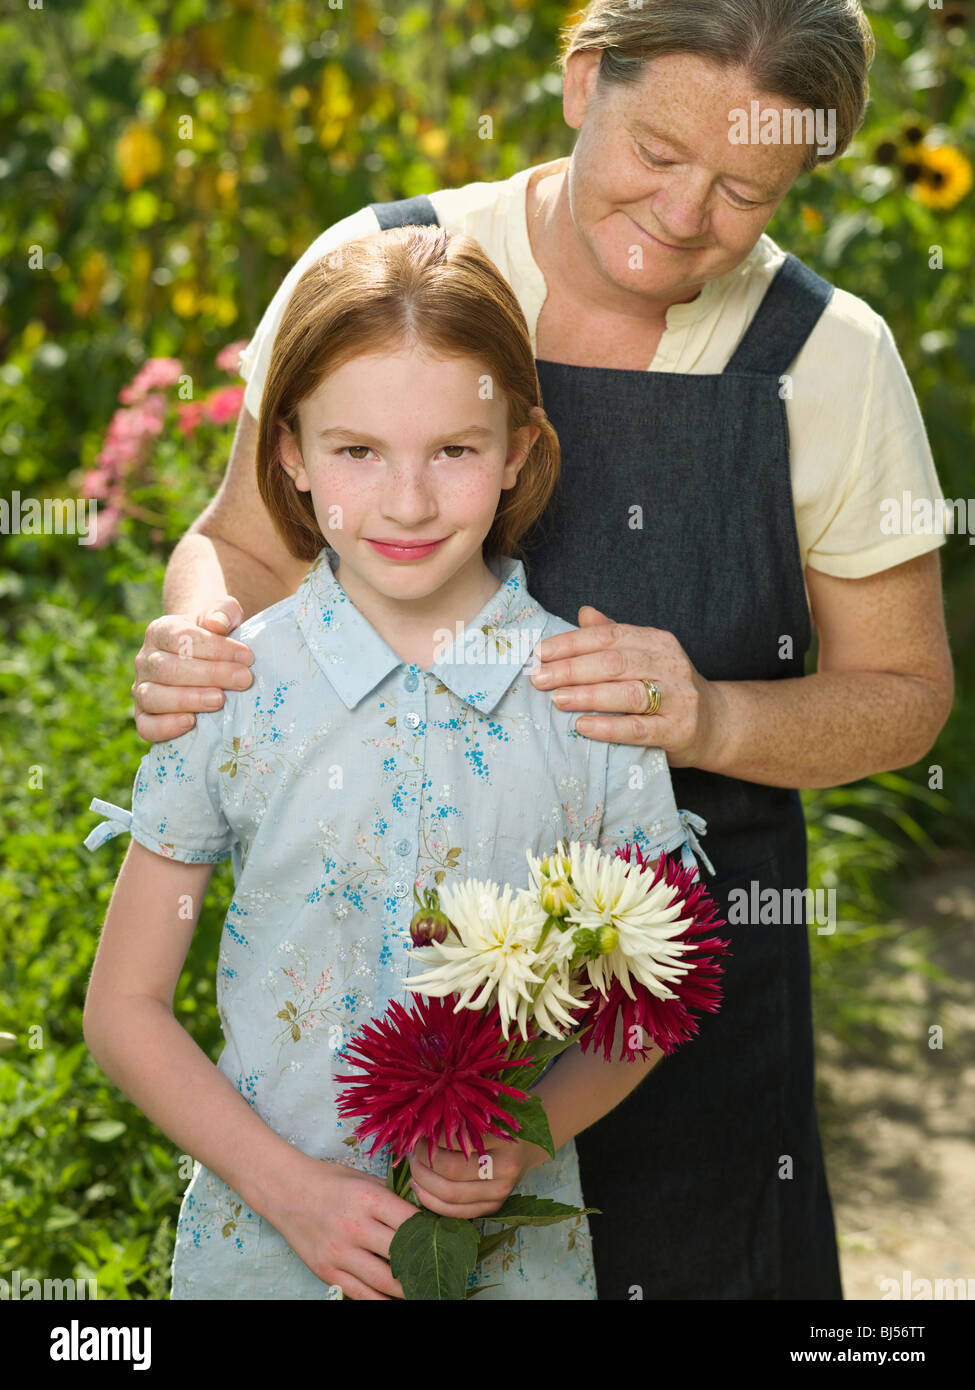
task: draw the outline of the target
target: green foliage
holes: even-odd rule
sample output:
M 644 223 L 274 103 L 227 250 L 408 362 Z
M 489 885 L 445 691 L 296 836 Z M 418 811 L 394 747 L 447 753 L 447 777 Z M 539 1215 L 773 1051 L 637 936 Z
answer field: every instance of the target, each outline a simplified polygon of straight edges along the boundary
M 110 556 L 75 544 L 70 537 L 8 537 L 19 571 L 2 575 L 3 614 L 0 623 L 0 723 L 5 731 L 0 822 L 5 864 L 0 883 L 0 1025 L 18 1041 L 0 1060 L 0 1272 L 21 1271 L 21 1278 L 96 1278 L 100 1298 L 166 1298 L 179 1202 L 187 1181 L 179 1175 L 177 1149 L 101 1073 L 82 1038 L 83 1001 L 100 928 L 125 846 L 125 836 L 92 854 L 81 843 L 100 818 L 86 808 L 93 794 L 126 806 L 144 747 L 131 721 L 131 662 L 148 621 L 159 609 L 163 565 L 123 538 Z M 218 866 L 177 994 L 177 1017 L 214 1061 L 222 1044 L 214 997 L 218 933 L 233 884 L 228 863 Z M 62 573 L 52 584 L 45 570 L 55 558 Z
M 467 1279 L 477 1262 L 479 1236 L 473 1223 L 466 1220 L 444 1217 L 425 1210 L 406 1220 L 396 1231 L 390 1246 L 390 1267 L 394 1277 L 400 1280 L 406 1298 L 422 1300 L 462 1300 L 466 1297 Z
M 148 357 L 177 357 L 192 380 L 194 401 L 221 380 L 213 359 L 229 340 L 249 337 L 284 274 L 319 231 L 371 201 L 497 178 L 569 151 L 576 135 L 563 125 L 554 40 L 570 11 L 548 0 L 384 4 L 368 0 L 338 9 L 282 0 L 84 0 L 0 17 L 0 172 L 8 215 L 0 224 L 0 492 L 71 498 L 94 465 L 122 389 Z M 132 663 L 148 622 L 161 611 L 162 575 L 171 546 L 212 497 L 224 471 L 231 430 L 207 423 L 184 438 L 170 419 L 155 448 L 127 483 L 128 512 L 110 545 L 96 551 L 67 536 L 6 536 L 0 582 L 0 819 L 5 861 L 0 883 L 0 1029 L 18 1040 L 0 1059 L 0 1275 L 97 1278 L 101 1298 L 166 1298 L 178 1203 L 185 1185 L 175 1147 L 105 1079 L 82 1041 L 86 981 L 126 837 L 90 854 L 81 843 L 98 819 L 87 807 L 92 795 L 127 805 L 143 745 L 131 720 Z M 901 0 L 868 7 L 879 42 L 870 112 L 853 148 L 834 165 L 803 178 L 776 214 L 769 233 L 842 288 L 863 297 L 889 321 L 919 397 L 946 495 L 968 496 L 974 419 L 975 307 L 972 300 L 973 195 L 944 210 L 924 207 L 875 156 L 882 141 L 900 138 L 905 119 L 922 121 L 947 144 L 971 151 L 975 126 L 972 30 L 948 32 L 937 10 Z M 919 865 L 936 845 L 964 844 L 975 809 L 971 704 L 975 589 L 962 538 L 944 547 L 960 706 L 923 766 L 834 791 L 806 794 L 813 885 L 837 887 L 844 931 L 812 938 L 819 1026 L 853 1040 L 878 1024 L 864 989 L 872 941 L 886 932 L 896 870 Z M 217 866 L 176 996 L 177 1017 L 214 1061 L 222 1045 L 214 992 L 219 931 L 233 883 L 229 863 Z M 927 792 L 929 763 L 945 767 L 945 798 Z M 943 248 L 943 270 L 930 269 L 931 246 Z

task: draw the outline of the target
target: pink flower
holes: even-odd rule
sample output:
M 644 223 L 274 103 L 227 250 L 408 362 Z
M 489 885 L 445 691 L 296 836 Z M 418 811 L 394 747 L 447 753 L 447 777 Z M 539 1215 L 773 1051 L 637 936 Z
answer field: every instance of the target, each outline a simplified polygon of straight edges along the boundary
M 122 514 L 121 509 L 113 503 L 106 507 L 96 509 L 93 528 L 96 538 L 92 543 L 92 549 L 98 549 L 103 548 L 114 538 L 117 533 Z
M 190 401 L 177 405 L 177 428 L 187 437 L 195 431 L 203 419 L 204 401 Z
M 336 1103 L 341 1117 L 363 1116 L 354 1133 L 361 1139 L 376 1135 L 370 1154 L 388 1143 L 397 1162 L 426 1138 L 429 1161 L 437 1144 L 456 1148 L 458 1141 L 466 1157 L 481 1150 L 487 1133 L 512 1138 L 499 1121 L 517 1130 L 517 1124 L 499 1102 L 503 1095 L 522 1101 L 526 1095 L 499 1080 L 507 1067 L 524 1065 L 525 1059 L 507 1059 L 497 1005 L 486 1011 L 464 1008 L 455 1013 L 456 997 L 419 997 L 409 1014 L 398 1001 L 391 1001 L 383 1017 L 364 1026 L 348 1046 L 349 1061 L 365 1073 L 360 1077 L 335 1077 L 348 1086 Z
M 88 469 L 84 477 L 80 491 L 80 496 L 87 498 L 103 498 L 107 495 L 108 489 L 114 478 L 114 470 L 103 468 Z
M 204 403 L 204 414 L 206 418 L 219 425 L 225 424 L 238 416 L 243 401 L 245 388 L 238 386 L 227 386 L 215 391 Z
M 113 476 L 117 476 L 138 464 L 144 456 L 146 439 L 162 432 L 167 400 L 157 392 L 128 407 L 116 410 L 111 418 L 103 446 L 96 459 L 98 465 Z
M 723 967 L 713 960 L 713 955 L 726 955 L 729 942 L 710 935 L 706 940 L 692 940 L 725 924 L 717 915 L 717 906 L 702 883 L 693 877 L 693 871 L 661 854 L 652 881 L 648 875 L 647 891 L 662 880 L 676 889 L 673 902 L 684 901 L 680 919 L 687 922 L 679 938 L 691 947 L 682 958 L 690 967 L 683 978 L 668 985 L 677 997 L 663 1001 L 632 976 L 630 983 L 636 998 L 629 997 L 617 977 L 610 986 L 606 997 L 594 990 L 587 1013 L 581 1021 L 581 1051 L 603 1048 L 606 1061 L 610 1061 L 618 1014 L 622 1017 L 623 1030 L 619 1060 L 645 1056 L 651 1041 L 666 1055 L 696 1034 L 699 1024 L 690 1011 L 691 1007 L 713 1013 L 720 1007 L 721 989 L 718 979 Z M 637 846 L 628 844 L 615 855 L 637 865 L 641 873 L 648 863 Z
M 149 391 L 170 386 L 176 382 L 182 374 L 182 364 L 178 359 L 168 358 L 149 358 L 129 385 L 120 391 L 119 398 L 123 404 L 130 405 L 143 399 Z
M 215 360 L 217 367 L 234 375 L 238 375 L 238 363 L 240 355 L 248 345 L 248 340 L 239 340 L 225 346 L 217 355 Z

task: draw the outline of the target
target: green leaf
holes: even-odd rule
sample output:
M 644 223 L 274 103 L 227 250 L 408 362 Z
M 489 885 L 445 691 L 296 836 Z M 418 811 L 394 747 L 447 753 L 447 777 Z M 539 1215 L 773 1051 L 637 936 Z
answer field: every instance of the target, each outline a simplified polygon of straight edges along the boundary
M 525 1089 L 537 1079 L 549 1061 L 570 1048 L 578 1041 L 579 1034 L 571 1034 L 565 1039 L 547 1038 L 519 1044 L 519 1050 L 524 1049 L 525 1054 L 534 1060 L 516 1068 L 511 1068 L 505 1075 L 505 1083 L 519 1089 Z M 517 1050 L 513 1055 L 517 1060 L 518 1054 Z
M 97 1142 L 106 1143 L 119 1138 L 126 1130 L 126 1124 L 119 1120 L 104 1119 L 85 1126 L 84 1133 Z
M 593 1208 L 582 1209 L 550 1199 L 524 1194 L 514 1194 L 508 1198 L 498 1210 L 485 1217 L 485 1221 L 502 1222 L 510 1226 L 525 1225 L 540 1226 L 554 1224 L 566 1219 L 586 1214 L 602 1214 L 599 1209 Z
M 550 1158 L 554 1158 L 554 1144 L 548 1122 L 541 1099 L 536 1095 L 530 1093 L 523 1102 L 506 1098 L 506 1108 L 518 1126 L 516 1136 L 520 1140 L 535 1144 L 544 1149 Z M 498 1121 L 503 1128 L 510 1128 L 505 1121 Z
M 403 1223 L 396 1232 L 390 1246 L 390 1265 L 392 1274 L 401 1282 L 407 1300 L 464 1300 L 468 1277 L 477 1262 L 478 1233 L 470 1221 L 444 1217 L 428 1211 L 421 1211 Z

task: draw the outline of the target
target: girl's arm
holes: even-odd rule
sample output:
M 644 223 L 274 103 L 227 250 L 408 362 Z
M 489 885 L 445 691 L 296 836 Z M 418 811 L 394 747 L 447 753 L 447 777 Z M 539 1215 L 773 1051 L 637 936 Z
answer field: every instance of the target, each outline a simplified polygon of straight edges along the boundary
M 381 1179 L 341 1163 L 315 1159 L 292 1146 L 272 1130 L 173 1017 L 173 997 L 213 867 L 163 858 L 133 839 L 116 882 L 91 975 L 83 1019 L 84 1040 L 104 1072 L 175 1143 L 224 1180 L 252 1209 L 272 1223 L 314 1275 L 352 1299 L 387 1300 L 404 1296 L 388 1265 L 390 1242 L 398 1226 L 416 1212 L 414 1207 L 388 1189 Z
M 172 1012 L 173 997 L 213 868 L 212 863 L 192 864 L 161 857 L 132 839 L 115 886 L 95 958 L 84 1009 L 83 1030 L 86 1043 L 102 1070 L 175 1144 L 223 1178 L 254 1210 L 263 1211 L 272 1189 L 295 1158 L 296 1151 L 264 1122 L 177 1021 Z
M 558 1057 L 557 1062 L 532 1089 L 543 1103 L 556 1150 L 609 1113 L 644 1080 L 665 1054 L 655 1045 L 650 1043 L 647 1058 L 607 1062 L 602 1051 L 592 1048 L 585 1054 L 577 1044 Z M 527 1170 L 548 1160 L 548 1153 L 534 1145 L 525 1145 L 528 1152 Z M 616 1058 L 620 1052 L 623 1020 L 619 1018 L 611 1055 Z

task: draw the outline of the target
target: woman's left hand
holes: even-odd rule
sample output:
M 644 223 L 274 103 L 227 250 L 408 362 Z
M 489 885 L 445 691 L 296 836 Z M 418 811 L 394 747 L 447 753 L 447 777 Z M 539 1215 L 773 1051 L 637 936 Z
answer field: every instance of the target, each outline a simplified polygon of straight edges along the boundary
M 721 694 L 717 685 L 702 678 L 673 634 L 664 630 L 617 623 L 589 605 L 580 610 L 580 627 L 574 631 L 546 637 L 539 645 L 540 667 L 531 675 L 536 688 L 550 690 L 557 705 L 564 709 L 619 711 L 610 715 L 581 715 L 573 722 L 579 733 L 596 740 L 664 749 L 671 767 L 709 767 L 720 727 Z M 661 697 L 659 712 L 647 714 L 647 692 L 641 678 L 657 683 Z
M 409 1159 L 415 1193 L 424 1207 L 443 1216 L 466 1219 L 488 1216 L 499 1209 L 528 1170 L 549 1156 L 536 1145 L 495 1136 L 487 1136 L 481 1153 L 465 1158 L 462 1152 L 439 1147 L 434 1149 L 432 1168 L 426 1163 L 426 1143 L 419 1144 Z

